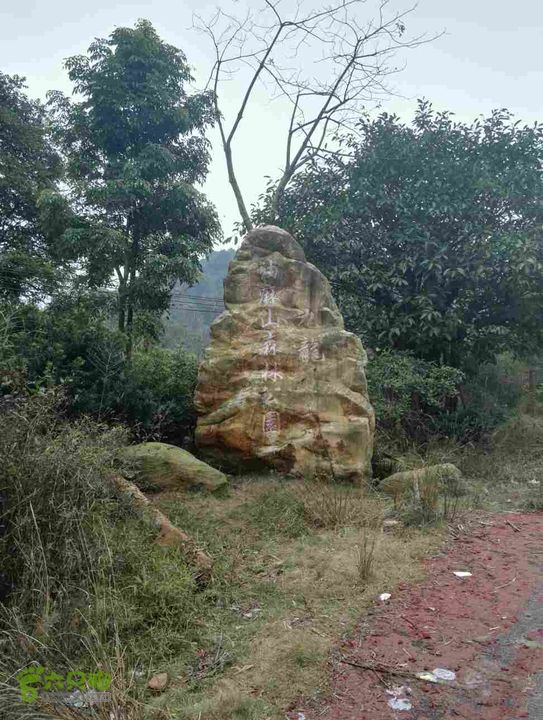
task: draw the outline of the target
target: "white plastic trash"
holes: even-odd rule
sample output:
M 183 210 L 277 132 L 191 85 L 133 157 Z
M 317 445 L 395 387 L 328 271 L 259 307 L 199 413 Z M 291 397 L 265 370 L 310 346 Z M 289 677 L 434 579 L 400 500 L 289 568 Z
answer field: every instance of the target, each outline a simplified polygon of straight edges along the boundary
M 391 594 L 386 592 L 379 595 L 379 600 L 382 602 L 386 602 L 390 600 L 391 596 Z
M 432 672 L 432 674 L 438 681 L 451 682 L 456 680 L 456 672 L 443 668 L 435 668 Z
M 455 571 L 454 574 L 456 577 L 463 578 L 471 577 L 472 575 L 473 574 L 467 571 Z
M 422 671 L 424 672 L 417 673 L 416 676 L 418 679 L 434 683 L 438 681 L 438 680 L 433 673 L 426 671 Z
M 394 697 L 388 700 L 388 704 L 392 709 L 400 711 L 408 711 L 412 709 L 412 704 L 409 699 L 405 698 L 400 698 Z
M 406 695 L 410 695 L 412 691 L 410 687 L 402 686 L 396 686 L 390 690 L 386 690 L 386 694 L 393 696 L 388 700 L 388 704 L 392 709 L 400 711 L 407 711 L 412 709 L 412 704 Z

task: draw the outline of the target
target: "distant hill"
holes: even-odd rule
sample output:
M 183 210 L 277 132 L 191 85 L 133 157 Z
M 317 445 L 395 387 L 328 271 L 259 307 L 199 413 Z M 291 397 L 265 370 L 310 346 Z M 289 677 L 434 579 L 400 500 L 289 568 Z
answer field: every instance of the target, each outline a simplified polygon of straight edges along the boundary
M 190 288 L 186 285 L 178 284 L 174 289 L 168 317 L 164 321 L 165 330 L 163 343 L 170 348 L 181 344 L 189 350 L 200 356 L 209 342 L 209 328 L 212 321 L 224 310 L 223 299 L 223 281 L 226 276 L 229 263 L 235 253 L 234 249 L 214 251 L 202 264 L 203 276 L 199 283 Z

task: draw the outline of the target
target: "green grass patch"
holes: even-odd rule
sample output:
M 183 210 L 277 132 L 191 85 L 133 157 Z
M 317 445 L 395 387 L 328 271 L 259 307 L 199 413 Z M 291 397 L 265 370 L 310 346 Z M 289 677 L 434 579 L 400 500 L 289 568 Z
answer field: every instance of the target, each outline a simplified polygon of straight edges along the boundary
M 269 537 L 280 535 L 290 538 L 297 538 L 307 534 L 308 530 L 305 514 L 305 508 L 303 502 L 287 489 L 279 486 L 266 491 L 257 499 L 246 504 L 245 510 L 249 519 L 262 536 Z

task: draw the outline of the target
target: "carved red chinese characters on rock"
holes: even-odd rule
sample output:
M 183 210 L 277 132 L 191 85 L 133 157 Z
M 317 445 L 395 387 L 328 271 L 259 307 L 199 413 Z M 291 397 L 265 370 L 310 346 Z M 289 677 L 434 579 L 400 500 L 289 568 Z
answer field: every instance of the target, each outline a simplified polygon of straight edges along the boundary
M 344 329 L 343 320 L 331 293 L 329 283 L 318 269 L 306 261 L 302 248 L 288 233 L 274 226 L 263 226 L 248 233 L 230 265 L 225 284 L 225 311 L 211 326 L 211 341 L 200 367 L 195 398 L 198 415 L 196 442 L 205 456 L 226 468 L 241 469 L 258 464 L 305 477 L 323 476 L 360 482 L 369 477 L 374 428 L 374 414 L 369 401 L 364 370 L 366 355 L 358 338 Z

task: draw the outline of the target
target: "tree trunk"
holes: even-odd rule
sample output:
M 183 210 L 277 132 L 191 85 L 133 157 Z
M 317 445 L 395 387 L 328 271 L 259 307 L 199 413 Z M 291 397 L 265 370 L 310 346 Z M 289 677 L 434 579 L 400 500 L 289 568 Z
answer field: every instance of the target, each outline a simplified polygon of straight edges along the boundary
M 280 225 L 279 211 L 280 205 L 284 195 L 287 186 L 292 175 L 292 173 L 285 172 L 281 178 L 275 190 L 272 198 L 271 207 L 273 215 L 274 222 L 279 225 Z
M 134 316 L 132 292 L 133 274 L 131 273 L 128 290 L 126 321 L 126 332 L 127 340 L 126 349 L 127 359 L 130 359 L 132 353 L 133 339 L 133 320 Z
M 231 148 L 228 143 L 224 143 L 224 149 L 227 166 L 229 181 L 232 187 L 243 223 L 247 232 L 253 229 L 254 226 L 252 222 L 248 211 L 245 205 L 241 191 L 235 173 L 233 165 Z
M 136 276 L 136 269 L 138 257 L 140 250 L 140 236 L 137 218 L 134 218 L 132 224 L 132 241 L 129 256 L 129 268 L 127 268 L 127 275 L 128 279 L 127 288 L 126 321 L 127 349 L 127 358 L 130 359 L 132 351 L 133 341 L 134 302 L 134 287 Z
M 126 325 L 126 284 L 124 281 L 119 283 L 119 287 L 118 296 L 119 300 L 118 319 L 118 331 L 124 334 Z

